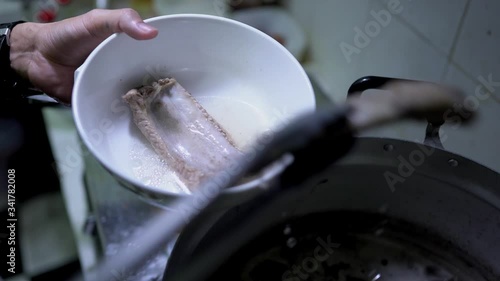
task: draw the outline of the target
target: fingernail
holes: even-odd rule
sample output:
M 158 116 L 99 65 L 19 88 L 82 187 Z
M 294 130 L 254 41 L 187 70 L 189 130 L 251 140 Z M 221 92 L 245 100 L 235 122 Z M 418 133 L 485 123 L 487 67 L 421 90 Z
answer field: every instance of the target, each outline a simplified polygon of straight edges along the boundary
M 145 32 L 150 32 L 155 30 L 154 28 L 150 26 L 143 22 L 138 22 L 137 25 L 138 28 Z

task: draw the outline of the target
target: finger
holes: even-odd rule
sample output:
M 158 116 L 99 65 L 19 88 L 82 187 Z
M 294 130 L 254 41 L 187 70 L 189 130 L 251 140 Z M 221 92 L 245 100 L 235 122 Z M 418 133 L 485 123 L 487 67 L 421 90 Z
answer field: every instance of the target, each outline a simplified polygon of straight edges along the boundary
M 109 10 L 101 10 L 97 9 L 85 14 L 82 18 L 82 20 L 89 33 L 98 38 L 104 38 L 116 33 L 124 32 L 131 37 L 138 40 L 144 40 L 151 39 L 157 36 L 158 30 L 155 28 L 143 22 L 143 21 L 139 14 L 133 9 L 125 8 L 127 9 Z

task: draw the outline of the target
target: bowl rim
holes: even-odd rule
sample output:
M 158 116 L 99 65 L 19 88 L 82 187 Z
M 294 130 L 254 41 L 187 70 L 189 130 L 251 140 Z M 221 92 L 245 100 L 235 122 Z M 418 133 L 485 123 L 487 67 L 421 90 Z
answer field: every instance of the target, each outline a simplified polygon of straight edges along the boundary
M 73 116 L 77 132 L 81 140 L 92 156 L 96 158 L 100 164 L 114 176 L 124 180 L 134 186 L 155 194 L 174 197 L 182 197 L 191 195 L 186 193 L 179 193 L 168 191 L 159 187 L 146 185 L 128 174 L 113 167 L 113 163 L 99 152 L 96 146 L 91 143 L 89 135 L 83 128 L 82 117 L 86 115 L 80 110 L 79 101 L 82 97 L 78 90 L 81 86 L 81 75 L 86 69 L 90 63 L 104 47 L 111 41 L 118 37 L 127 35 L 123 33 L 115 33 L 107 38 L 96 47 L 89 55 L 82 65 L 75 70 L 74 79 L 74 86 L 72 90 L 72 108 Z M 308 91 L 304 94 L 312 95 L 312 102 L 310 110 L 316 110 L 316 101 L 313 88 L 309 78 L 305 70 L 295 57 L 288 49 L 268 35 L 261 31 L 251 26 L 235 20 L 225 17 L 201 14 L 175 14 L 173 15 L 164 15 L 145 19 L 144 22 L 151 23 L 166 20 L 200 19 L 219 22 L 220 23 L 234 25 L 258 35 L 263 39 L 269 41 L 282 51 L 296 67 L 303 79 L 307 84 Z M 243 184 L 237 185 L 224 190 L 221 195 L 225 196 L 233 194 L 251 193 L 262 183 L 263 179 L 259 177 Z

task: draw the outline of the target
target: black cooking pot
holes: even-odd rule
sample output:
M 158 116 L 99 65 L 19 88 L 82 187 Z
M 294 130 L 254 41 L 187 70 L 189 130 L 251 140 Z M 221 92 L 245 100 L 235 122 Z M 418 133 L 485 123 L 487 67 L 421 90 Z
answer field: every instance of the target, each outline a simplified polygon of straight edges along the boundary
M 222 214 L 206 213 L 190 223 L 180 236 L 172 253 L 164 275 L 164 280 L 361 280 L 414 280 L 443 281 L 462 280 L 487 281 L 500 280 L 500 174 L 470 160 L 443 150 L 436 133 L 441 124 L 440 120 L 430 120 L 426 144 L 379 138 L 361 138 L 356 140 L 356 145 L 345 158 L 319 173 L 313 174 L 305 181 L 297 185 L 287 182 L 275 192 L 266 193 L 247 203 Z M 350 88 L 357 91 L 382 85 L 384 80 L 364 77 Z M 301 163 L 306 170 L 308 163 Z

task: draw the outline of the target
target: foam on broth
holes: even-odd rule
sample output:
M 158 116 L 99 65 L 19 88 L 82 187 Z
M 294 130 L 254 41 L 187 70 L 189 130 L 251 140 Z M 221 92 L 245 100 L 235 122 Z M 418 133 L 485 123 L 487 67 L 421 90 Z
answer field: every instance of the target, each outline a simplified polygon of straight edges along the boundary
M 238 95 L 227 96 L 215 95 L 209 95 L 197 96 L 193 93 L 198 101 L 208 112 L 231 136 L 237 147 L 243 151 L 249 149 L 258 137 L 264 132 L 275 129 L 286 122 L 283 118 L 286 114 L 284 109 L 274 108 L 263 100 L 260 96 L 254 95 L 252 89 L 242 89 L 240 84 L 235 84 L 233 89 L 226 89 L 233 93 L 238 93 Z M 189 193 L 188 189 L 168 166 L 166 162 L 155 152 L 144 137 L 132 137 L 128 134 L 119 136 L 114 140 L 113 147 L 114 157 L 123 170 L 145 185 L 160 188 L 166 191 L 177 193 Z M 126 130 L 119 130 L 126 133 Z

